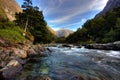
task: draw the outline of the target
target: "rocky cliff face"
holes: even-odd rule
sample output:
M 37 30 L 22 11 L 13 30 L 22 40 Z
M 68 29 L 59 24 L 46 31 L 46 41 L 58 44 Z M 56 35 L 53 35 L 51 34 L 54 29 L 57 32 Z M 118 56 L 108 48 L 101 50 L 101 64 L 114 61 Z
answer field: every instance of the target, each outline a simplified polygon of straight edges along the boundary
M 18 12 L 22 12 L 21 8 L 20 7 L 16 2 L 15 0 L 0 0 L 0 18 L 7 18 L 11 21 L 15 19 L 15 13 Z
M 98 14 L 97 14 L 95 18 L 96 18 L 103 15 L 107 12 L 113 9 L 114 8 L 118 7 L 119 5 L 120 7 L 120 0 L 108 0 L 108 1 L 104 9 Z

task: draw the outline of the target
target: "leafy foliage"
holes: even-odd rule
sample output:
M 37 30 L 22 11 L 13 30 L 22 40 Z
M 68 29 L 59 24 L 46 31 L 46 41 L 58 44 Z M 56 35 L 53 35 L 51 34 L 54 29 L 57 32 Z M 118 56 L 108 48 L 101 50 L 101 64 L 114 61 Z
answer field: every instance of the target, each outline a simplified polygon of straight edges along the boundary
M 65 43 L 65 37 L 57 37 L 55 41 L 57 43 Z
M 114 10 L 108 12 L 104 15 L 100 17 L 89 20 L 83 25 L 81 29 L 79 28 L 76 32 L 69 36 L 68 37 L 66 40 L 66 42 L 73 43 L 95 43 L 93 42 L 100 43 L 105 43 L 112 42 L 120 40 L 120 7 L 117 7 L 119 8 L 115 8 Z
M 28 8 L 31 8 L 32 6 L 32 1 L 30 0 L 24 0 L 24 2 L 22 6 L 22 8 L 26 8 L 24 9 Z
M 0 19 L 0 29 L 3 29 L 1 28 L 5 29 L 6 28 L 15 26 L 15 24 L 7 19 Z

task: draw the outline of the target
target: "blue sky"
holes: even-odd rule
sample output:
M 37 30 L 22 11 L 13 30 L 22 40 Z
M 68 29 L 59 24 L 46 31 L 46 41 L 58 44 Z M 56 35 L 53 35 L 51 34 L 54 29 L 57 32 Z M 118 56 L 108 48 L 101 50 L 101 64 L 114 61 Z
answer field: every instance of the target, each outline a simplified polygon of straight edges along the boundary
M 108 0 L 32 0 L 34 5 L 38 6 L 43 12 L 45 19 L 49 26 L 55 30 L 58 30 L 62 28 L 69 29 L 75 31 L 79 28 L 82 27 L 82 26 L 87 20 L 92 18 L 104 8 Z M 20 6 L 23 2 L 23 0 L 16 0 Z

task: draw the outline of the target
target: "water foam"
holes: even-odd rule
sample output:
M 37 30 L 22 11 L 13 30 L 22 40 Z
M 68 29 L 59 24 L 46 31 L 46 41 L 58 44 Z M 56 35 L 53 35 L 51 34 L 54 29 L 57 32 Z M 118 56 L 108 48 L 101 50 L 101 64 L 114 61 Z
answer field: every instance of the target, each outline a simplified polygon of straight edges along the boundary
M 106 52 L 107 56 L 109 56 L 119 58 L 120 58 L 120 51 L 111 51 L 107 53 Z

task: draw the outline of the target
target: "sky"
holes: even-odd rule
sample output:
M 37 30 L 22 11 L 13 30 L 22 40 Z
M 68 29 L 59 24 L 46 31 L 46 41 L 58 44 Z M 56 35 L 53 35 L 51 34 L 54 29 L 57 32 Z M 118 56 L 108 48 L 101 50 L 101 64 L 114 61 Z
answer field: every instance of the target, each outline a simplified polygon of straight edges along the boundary
M 47 23 L 52 29 L 57 30 L 64 28 L 65 29 L 69 29 L 75 31 L 79 28 L 81 28 L 84 23 L 88 20 L 92 18 L 94 18 L 94 16 L 100 12 L 105 6 L 108 0 L 32 0 L 33 4 L 34 5 L 39 7 L 43 12 L 44 17 Z M 16 0 L 20 6 L 23 2 L 23 0 Z

